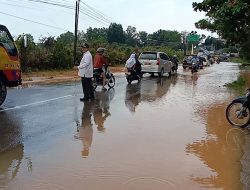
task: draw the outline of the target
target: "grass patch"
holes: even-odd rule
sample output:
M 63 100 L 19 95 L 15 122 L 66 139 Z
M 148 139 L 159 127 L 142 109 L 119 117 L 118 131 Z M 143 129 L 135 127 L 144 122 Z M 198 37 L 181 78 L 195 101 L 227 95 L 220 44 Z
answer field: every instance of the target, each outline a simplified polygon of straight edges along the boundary
M 241 76 L 239 76 L 237 80 L 231 83 L 229 83 L 225 84 L 225 86 L 231 89 L 233 89 L 241 92 L 245 90 L 246 84 L 246 83 L 245 79 Z
M 250 64 L 249 60 L 244 59 L 240 58 L 237 58 L 233 57 L 235 58 L 230 58 L 230 62 L 241 63 L 242 68 L 243 67 L 250 66 Z
M 27 77 L 25 78 L 32 77 L 49 77 L 54 78 L 52 77 L 68 76 L 73 76 L 77 75 L 77 70 L 76 70 L 70 69 L 72 70 L 47 70 L 35 71 L 23 72 L 23 77 Z

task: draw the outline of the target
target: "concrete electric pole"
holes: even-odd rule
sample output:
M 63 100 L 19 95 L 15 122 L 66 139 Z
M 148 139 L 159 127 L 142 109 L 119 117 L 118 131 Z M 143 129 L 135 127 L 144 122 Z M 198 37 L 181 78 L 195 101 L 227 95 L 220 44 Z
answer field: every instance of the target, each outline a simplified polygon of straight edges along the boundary
M 80 0 L 76 0 L 76 4 L 75 17 L 75 31 L 74 36 L 75 34 L 74 45 L 74 65 L 76 65 L 76 56 L 77 42 L 78 28 L 79 13 Z

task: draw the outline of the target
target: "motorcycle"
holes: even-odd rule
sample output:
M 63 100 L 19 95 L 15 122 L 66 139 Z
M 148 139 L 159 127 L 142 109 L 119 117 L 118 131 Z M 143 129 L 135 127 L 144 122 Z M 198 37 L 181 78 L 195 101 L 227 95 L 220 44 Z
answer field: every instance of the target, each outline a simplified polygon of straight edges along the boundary
M 198 72 L 198 64 L 196 62 L 192 62 L 191 71 L 192 75 L 194 72 Z
M 99 69 L 94 69 L 93 76 L 93 78 L 92 83 L 94 91 L 96 89 L 98 85 L 101 86 L 103 85 L 103 78 L 101 74 L 97 71 Z M 115 85 L 115 78 L 113 74 L 113 72 L 112 74 L 108 68 L 105 68 L 105 73 L 104 71 L 106 78 L 106 84 L 110 87 L 108 88 L 113 88 Z
M 226 117 L 228 121 L 230 124 L 238 127 L 243 128 L 247 127 L 250 123 L 250 89 L 247 89 L 247 92 L 245 96 L 236 98 L 227 106 L 226 111 Z
M 132 81 L 137 80 L 139 83 L 141 80 L 141 75 L 137 73 L 135 69 L 133 67 L 131 68 L 127 68 L 127 72 L 125 73 L 128 84 L 131 84 Z

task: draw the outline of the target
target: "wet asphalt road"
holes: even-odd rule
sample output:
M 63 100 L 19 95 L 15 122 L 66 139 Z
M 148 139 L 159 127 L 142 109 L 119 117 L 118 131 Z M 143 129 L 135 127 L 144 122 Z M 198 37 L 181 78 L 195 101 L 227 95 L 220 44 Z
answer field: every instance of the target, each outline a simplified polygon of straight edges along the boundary
M 238 94 L 225 88 L 224 84 L 234 81 L 239 75 L 238 65 L 231 63 L 220 63 L 204 69 L 193 75 L 188 71 L 183 71 L 181 67 L 177 74 L 171 77 L 165 76 L 161 78 L 145 76 L 139 85 L 135 80 L 132 85 L 128 85 L 123 74 L 116 75 L 116 87 L 106 92 L 100 91 L 101 87 L 96 90 L 96 101 L 84 102 L 78 101 L 82 96 L 80 82 L 56 85 L 40 86 L 33 86 L 21 89 L 10 89 L 6 100 L 0 112 L 0 190 L 44 190 L 61 190 L 65 189 L 76 190 L 80 189 L 91 190 L 135 189 L 140 190 L 155 189 L 221 189 L 234 190 L 249 188 L 249 163 L 250 157 L 248 152 L 249 142 L 248 132 L 232 128 L 226 121 L 224 112 L 226 105 Z

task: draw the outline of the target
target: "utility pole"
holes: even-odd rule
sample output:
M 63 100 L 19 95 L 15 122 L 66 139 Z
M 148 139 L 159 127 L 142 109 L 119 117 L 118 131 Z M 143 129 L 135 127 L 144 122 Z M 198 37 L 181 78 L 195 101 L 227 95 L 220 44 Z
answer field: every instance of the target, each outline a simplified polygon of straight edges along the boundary
M 188 32 L 187 31 L 183 31 L 182 34 L 182 40 L 184 52 L 184 56 L 186 56 L 187 46 L 187 36 Z
M 75 34 L 74 45 L 74 65 L 76 65 L 76 56 L 77 42 L 78 28 L 79 11 L 80 0 L 76 0 L 76 4 L 75 15 L 75 31 L 74 36 Z

